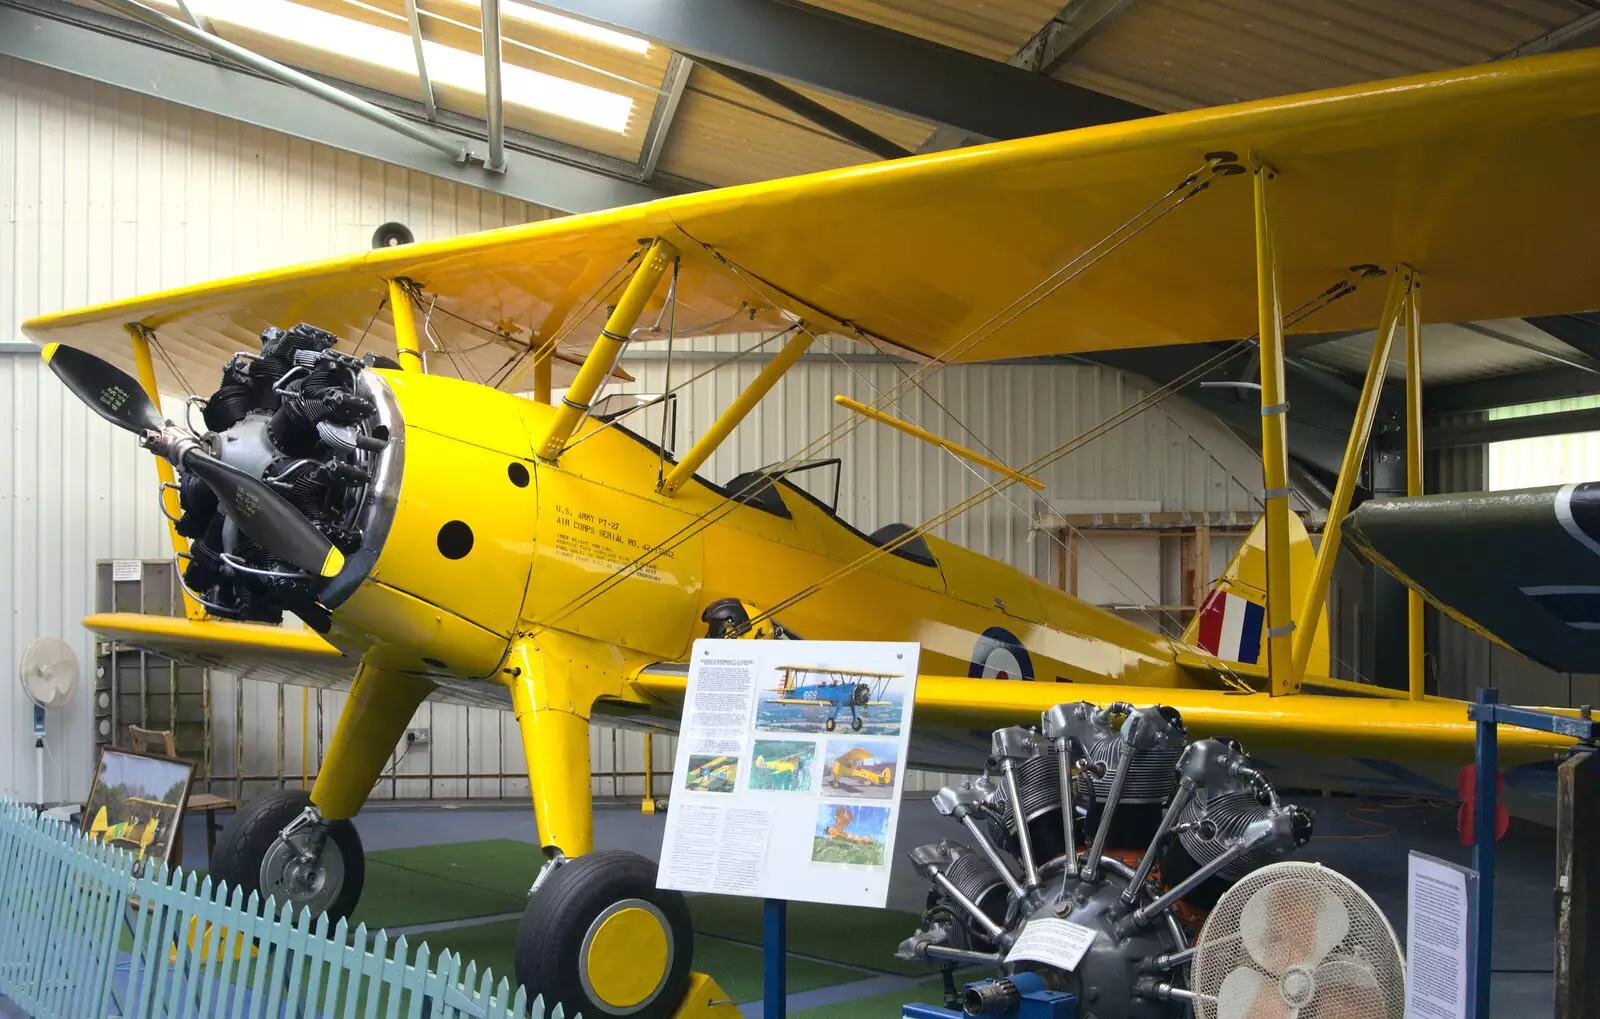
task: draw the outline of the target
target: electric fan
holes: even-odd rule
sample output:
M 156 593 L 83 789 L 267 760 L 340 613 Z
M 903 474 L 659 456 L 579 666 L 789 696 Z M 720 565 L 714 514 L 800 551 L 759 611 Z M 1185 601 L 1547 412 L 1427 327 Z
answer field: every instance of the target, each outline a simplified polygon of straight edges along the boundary
M 1242 879 L 1222 896 L 1201 930 L 1192 972 L 1197 1019 L 1403 1019 L 1405 997 L 1404 961 L 1396 935 L 1381 911 L 1357 885 L 1337 872 L 1312 863 L 1282 862 L 1259 869 Z
M 78 680 L 78 662 L 74 650 L 62 640 L 52 637 L 40 637 L 31 642 L 22 655 L 19 671 L 19 679 L 24 692 L 34 705 L 33 731 L 36 751 L 37 801 L 42 808 L 44 802 L 44 765 L 47 710 L 62 708 L 72 699 Z

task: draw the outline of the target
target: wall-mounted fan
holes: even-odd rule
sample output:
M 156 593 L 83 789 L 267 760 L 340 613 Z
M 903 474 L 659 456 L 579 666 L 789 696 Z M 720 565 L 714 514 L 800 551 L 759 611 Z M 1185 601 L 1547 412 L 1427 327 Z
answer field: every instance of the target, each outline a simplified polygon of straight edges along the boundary
M 73 697 L 79 677 L 79 662 L 73 649 L 61 639 L 41 636 L 30 643 L 21 657 L 19 679 L 23 690 L 34 706 L 33 730 L 37 765 L 37 801 L 42 808 L 44 802 L 44 769 L 47 711 L 65 707 Z
M 1208 918 L 1198 939 L 1193 971 L 1194 1008 L 1199 1019 L 1403 1019 L 1406 974 L 1399 942 L 1389 922 L 1364 891 L 1343 875 L 1314 863 L 1282 862 L 1259 869 L 1238 882 L 1224 894 Z

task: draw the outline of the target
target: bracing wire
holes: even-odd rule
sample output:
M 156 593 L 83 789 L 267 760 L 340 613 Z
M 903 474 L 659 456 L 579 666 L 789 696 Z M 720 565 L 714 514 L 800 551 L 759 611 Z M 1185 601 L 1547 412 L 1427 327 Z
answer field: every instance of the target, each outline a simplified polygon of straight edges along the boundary
M 1209 186 L 1214 165 L 1210 164 L 1192 174 L 1116 228 L 1111 234 L 1065 264 L 965 335 L 949 344 L 936 358 L 919 367 L 917 375 L 938 373 L 974 346 L 1078 276 Z M 761 493 L 782 478 L 789 468 L 854 431 L 864 420 L 857 418 L 831 428 L 777 465 L 774 469 L 737 492 L 725 491 L 721 500 L 649 550 L 635 557 L 558 608 L 543 624 L 546 629 L 586 605 L 638 571 L 722 518 L 745 497 Z M 740 268 L 707 244 L 706 249 L 767 302 L 778 304 Z M 1152 216 L 1151 212 L 1176 195 L 1181 197 Z M 815 339 L 815 334 L 800 321 L 799 328 Z

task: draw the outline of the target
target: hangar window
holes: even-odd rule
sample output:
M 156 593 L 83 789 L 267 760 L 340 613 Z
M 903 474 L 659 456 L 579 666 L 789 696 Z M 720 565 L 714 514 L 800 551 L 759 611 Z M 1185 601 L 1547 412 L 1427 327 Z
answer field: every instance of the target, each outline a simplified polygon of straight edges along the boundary
M 1492 491 L 1521 489 L 1590 481 L 1600 478 L 1600 432 L 1593 431 L 1492 442 L 1488 445 L 1485 489 Z M 1586 396 L 1575 398 L 1492 409 L 1486 415 L 1490 421 L 1600 408 L 1600 396 Z

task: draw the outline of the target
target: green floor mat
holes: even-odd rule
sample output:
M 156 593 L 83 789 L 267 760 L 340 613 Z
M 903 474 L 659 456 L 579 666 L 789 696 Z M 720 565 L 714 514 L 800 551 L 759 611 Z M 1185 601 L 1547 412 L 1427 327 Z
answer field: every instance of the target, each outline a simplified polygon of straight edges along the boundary
M 914 1002 L 937 1005 L 943 1005 L 942 980 L 934 979 L 907 990 L 884 993 L 838 1003 L 790 1011 L 789 1016 L 806 1019 L 899 1019 L 903 1004 Z
M 522 911 L 527 902 L 527 892 L 538 869 L 539 851 L 525 842 L 502 839 L 414 848 L 377 851 L 368 855 L 365 882 L 360 902 L 351 919 L 352 923 L 365 922 L 369 928 L 413 925 Z
M 790 902 L 787 911 L 788 948 L 792 952 L 903 975 L 919 976 L 929 971 L 925 964 L 896 959 L 894 954 L 900 943 L 922 926 L 915 914 L 869 908 Z M 689 895 L 689 903 L 696 931 L 759 945 L 763 936 L 763 905 L 762 900 L 710 894 Z
M 513 950 L 517 921 L 505 921 L 439 931 L 415 936 L 412 940 L 426 940 L 434 957 L 445 949 L 462 954 L 463 962 L 476 960 L 480 972 L 487 966 L 498 976 L 514 979 Z M 762 994 L 762 960 L 760 949 L 709 937 L 696 936 L 694 969 L 711 975 L 735 1002 L 758 1000 Z M 835 985 L 866 977 L 859 971 L 790 956 L 787 969 L 788 991 L 795 992 Z

